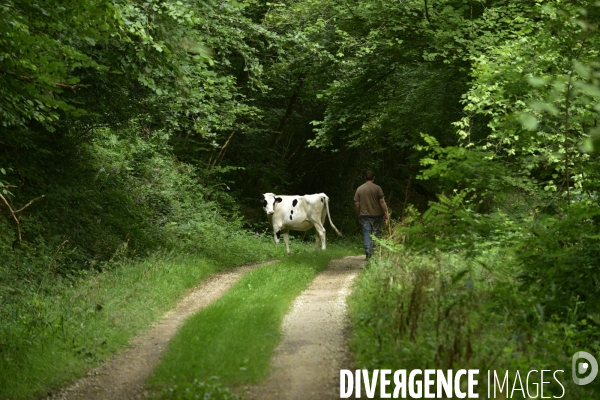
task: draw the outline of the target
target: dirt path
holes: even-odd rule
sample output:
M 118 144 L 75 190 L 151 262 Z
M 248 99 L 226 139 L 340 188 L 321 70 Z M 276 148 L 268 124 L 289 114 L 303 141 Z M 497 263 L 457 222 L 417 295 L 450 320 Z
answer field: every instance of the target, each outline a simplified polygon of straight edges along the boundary
M 251 270 L 269 263 L 262 263 L 236 267 L 223 271 L 211 276 L 195 289 L 179 303 L 175 309 L 165 314 L 161 320 L 155 324 L 149 332 L 138 337 L 133 340 L 130 347 L 123 352 L 116 355 L 97 369 L 90 372 L 87 377 L 81 379 L 72 385 L 46 398 L 66 400 L 77 399 L 93 400 L 97 399 L 116 400 L 123 400 L 146 399 L 144 383 L 160 360 L 161 354 L 167 347 L 169 341 L 175 334 L 186 318 L 217 299 L 245 274 Z
M 272 361 L 273 369 L 271 375 L 265 383 L 258 386 L 246 387 L 244 399 L 251 400 L 312 400 L 339 399 L 339 372 L 341 368 L 352 368 L 352 362 L 346 346 L 347 330 L 346 297 L 350 292 L 352 283 L 357 273 L 364 264 L 364 257 L 348 257 L 333 261 L 296 300 L 292 310 L 285 318 L 283 324 L 283 340 L 277 348 Z

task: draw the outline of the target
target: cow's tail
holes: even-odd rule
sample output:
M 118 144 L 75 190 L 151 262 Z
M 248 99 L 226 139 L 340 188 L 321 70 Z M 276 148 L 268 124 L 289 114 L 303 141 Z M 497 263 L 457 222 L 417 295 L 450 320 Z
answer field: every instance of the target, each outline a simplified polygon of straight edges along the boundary
M 331 226 L 334 230 L 339 236 L 343 236 L 335 226 L 332 221 L 330 215 L 328 201 L 329 199 L 326 195 L 325 197 L 325 202 L 327 211 L 327 215 Z

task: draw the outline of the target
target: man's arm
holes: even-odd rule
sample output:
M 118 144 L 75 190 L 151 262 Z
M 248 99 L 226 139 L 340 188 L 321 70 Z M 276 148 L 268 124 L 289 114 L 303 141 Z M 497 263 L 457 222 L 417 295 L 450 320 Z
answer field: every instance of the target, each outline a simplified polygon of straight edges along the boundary
M 360 203 L 359 201 L 355 201 L 355 207 L 357 215 L 360 221 Z
M 379 203 L 384 213 L 383 216 L 384 221 L 388 219 L 388 209 L 384 198 L 383 197 L 379 199 Z

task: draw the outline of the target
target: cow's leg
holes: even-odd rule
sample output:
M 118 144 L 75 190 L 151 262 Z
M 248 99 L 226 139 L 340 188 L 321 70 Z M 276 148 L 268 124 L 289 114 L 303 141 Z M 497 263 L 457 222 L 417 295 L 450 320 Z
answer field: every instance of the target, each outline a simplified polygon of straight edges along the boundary
M 280 240 L 281 231 L 279 227 L 274 227 L 274 239 L 276 244 L 278 244 Z
M 287 231 L 284 231 L 284 241 L 286 245 L 286 250 L 288 255 L 290 255 L 289 240 L 289 230 L 285 230 Z
M 315 251 L 317 247 L 320 239 L 322 251 L 326 249 L 326 243 L 325 228 L 321 225 L 315 225 L 315 228 L 317 232 L 317 240 L 315 246 Z
M 320 236 L 317 229 L 315 230 L 317 231 L 315 245 L 313 251 L 317 250 L 318 246 L 320 242 Z

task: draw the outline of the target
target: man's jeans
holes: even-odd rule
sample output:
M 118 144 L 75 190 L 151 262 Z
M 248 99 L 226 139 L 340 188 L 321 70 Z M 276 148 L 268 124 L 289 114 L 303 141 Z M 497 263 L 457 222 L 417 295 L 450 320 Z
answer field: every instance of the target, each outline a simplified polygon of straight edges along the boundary
M 363 231 L 363 240 L 365 252 L 368 258 L 373 254 L 373 243 L 370 235 L 373 234 L 377 237 L 379 237 L 381 232 L 382 221 L 382 217 L 375 217 L 361 216 L 360 219 Z

